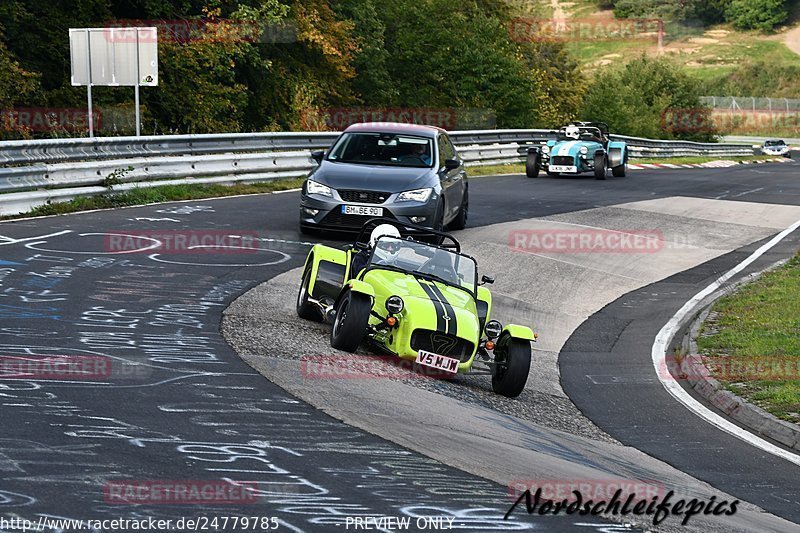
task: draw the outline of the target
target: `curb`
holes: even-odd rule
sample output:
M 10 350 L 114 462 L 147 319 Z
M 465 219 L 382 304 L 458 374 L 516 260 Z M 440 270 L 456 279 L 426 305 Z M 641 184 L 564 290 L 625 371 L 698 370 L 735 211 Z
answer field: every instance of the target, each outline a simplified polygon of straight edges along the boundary
M 706 319 L 714 303 L 720 298 L 735 291 L 739 286 L 753 281 L 766 272 L 775 269 L 788 261 L 784 259 L 759 272 L 750 275 L 729 287 L 721 290 L 711 296 L 707 304 L 694 318 L 681 343 L 681 352 L 687 354 L 680 361 L 681 378 L 685 379 L 697 393 L 715 407 L 737 422 L 758 434 L 780 443 L 794 450 L 800 451 L 800 426 L 779 419 L 763 409 L 748 402 L 724 388 L 722 384 L 712 376 L 698 351 L 696 342 L 701 326 Z
M 635 170 L 648 169 L 648 170 L 665 168 L 670 169 L 695 168 L 726 168 L 734 166 L 752 164 L 777 163 L 785 163 L 792 162 L 792 159 L 782 157 L 776 158 L 760 160 L 743 161 L 721 160 L 711 161 L 704 163 L 688 163 L 680 164 L 658 163 L 643 163 L 641 164 L 629 163 L 627 168 Z

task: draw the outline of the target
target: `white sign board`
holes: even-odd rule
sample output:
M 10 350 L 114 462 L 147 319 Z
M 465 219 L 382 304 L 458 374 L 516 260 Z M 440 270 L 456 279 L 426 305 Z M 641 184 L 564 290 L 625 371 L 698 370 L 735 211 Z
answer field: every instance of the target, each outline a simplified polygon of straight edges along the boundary
M 157 30 L 153 27 L 125 27 L 114 28 L 70 29 L 71 81 L 72 86 L 87 86 L 91 76 L 91 85 L 100 86 L 158 86 Z

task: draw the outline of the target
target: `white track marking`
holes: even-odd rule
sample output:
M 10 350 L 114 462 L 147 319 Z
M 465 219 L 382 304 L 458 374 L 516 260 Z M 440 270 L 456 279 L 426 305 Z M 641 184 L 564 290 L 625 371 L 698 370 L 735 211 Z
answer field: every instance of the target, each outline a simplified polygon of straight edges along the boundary
M 716 427 L 762 450 L 800 466 L 800 456 L 775 445 L 745 430 L 710 410 L 686 392 L 675 379 L 666 379 L 659 370 L 664 363 L 667 349 L 670 341 L 680 328 L 685 318 L 691 314 L 702 300 L 714 292 L 726 282 L 743 270 L 800 227 L 800 219 L 759 248 L 745 260 L 719 278 L 687 302 L 657 334 L 651 352 L 652 362 L 660 382 L 673 397 L 694 413 Z
M 247 264 L 206 263 L 197 263 L 174 261 L 159 258 L 160 254 L 152 254 L 148 256 L 151 260 L 162 263 L 174 264 L 192 266 L 223 267 L 248 267 L 269 266 L 279 264 L 288 261 L 291 256 L 278 250 L 266 249 L 255 249 L 237 246 L 198 245 L 189 248 L 226 248 L 245 249 L 254 251 L 275 253 L 282 257 L 275 261 L 261 263 Z
M 62 253 L 88 255 L 115 255 L 137 253 L 153 250 L 161 247 L 163 243 L 156 239 L 139 235 L 134 235 L 118 233 L 82 233 L 78 235 L 82 237 L 89 236 L 114 236 L 127 237 L 135 239 L 144 239 L 154 242 L 151 245 L 141 248 L 131 250 L 113 251 L 85 251 L 63 250 L 55 250 L 36 247 L 40 245 L 48 242 L 46 241 L 39 241 L 26 244 L 25 247 L 32 250 L 56 253 Z
M 4 245 L 13 244 L 35 240 L 40 239 L 45 239 L 49 237 L 53 237 L 62 235 L 67 234 L 73 232 L 70 230 L 65 230 L 53 233 L 45 235 L 25 238 L 21 239 L 15 239 L 8 237 L 2 236 L 3 241 L 0 244 L 0 245 Z

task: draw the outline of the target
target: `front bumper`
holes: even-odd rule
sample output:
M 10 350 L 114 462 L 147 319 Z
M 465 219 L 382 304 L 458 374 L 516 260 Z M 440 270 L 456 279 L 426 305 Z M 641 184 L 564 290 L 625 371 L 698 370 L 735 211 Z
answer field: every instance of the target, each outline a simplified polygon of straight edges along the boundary
M 544 170 L 548 172 L 571 174 L 594 171 L 594 161 L 586 156 L 550 156 L 550 154 L 542 154 L 541 165 Z
M 439 202 L 439 195 L 434 191 L 426 202 L 417 202 L 411 201 L 395 202 L 399 193 L 392 193 L 384 203 L 373 203 L 345 202 L 334 189 L 332 197 L 302 194 L 299 211 L 299 221 L 301 226 L 309 228 L 327 229 L 339 231 L 352 232 L 360 231 L 364 223 L 372 217 L 371 215 L 362 215 L 344 214 L 342 210 L 344 205 L 361 206 L 382 208 L 384 217 L 397 219 L 400 223 L 408 223 L 432 228 Z

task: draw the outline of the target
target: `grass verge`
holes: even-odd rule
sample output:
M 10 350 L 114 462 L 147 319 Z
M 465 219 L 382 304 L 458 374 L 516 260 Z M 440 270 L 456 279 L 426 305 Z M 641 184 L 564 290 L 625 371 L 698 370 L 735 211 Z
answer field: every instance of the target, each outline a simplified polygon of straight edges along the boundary
M 703 325 L 697 342 L 700 355 L 723 359 L 730 364 L 709 366 L 711 372 L 727 389 L 784 420 L 800 424 L 800 252 L 794 258 L 781 268 L 765 274 L 756 281 L 743 287 L 735 293 L 719 300 L 714 306 L 708 320 Z
M 198 199 L 240 195 L 265 193 L 296 188 L 301 186 L 305 178 L 295 178 L 248 184 L 238 183 L 232 185 L 210 184 L 196 184 L 169 185 L 143 188 L 135 188 L 128 191 L 117 193 L 112 192 L 90 197 L 81 197 L 65 202 L 57 202 L 37 207 L 27 213 L 0 217 L 1 220 L 35 216 L 42 216 L 64 214 L 91 210 L 143 205 L 163 202 Z

